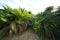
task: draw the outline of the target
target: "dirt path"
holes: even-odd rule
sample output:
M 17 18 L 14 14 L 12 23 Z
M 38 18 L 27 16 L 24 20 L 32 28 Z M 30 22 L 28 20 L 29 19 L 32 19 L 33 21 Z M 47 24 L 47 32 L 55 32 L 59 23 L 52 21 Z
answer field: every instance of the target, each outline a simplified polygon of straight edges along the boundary
M 35 33 L 30 30 L 25 31 L 22 35 L 16 35 L 12 37 L 8 37 L 1 39 L 4 40 L 39 40 L 39 38 Z

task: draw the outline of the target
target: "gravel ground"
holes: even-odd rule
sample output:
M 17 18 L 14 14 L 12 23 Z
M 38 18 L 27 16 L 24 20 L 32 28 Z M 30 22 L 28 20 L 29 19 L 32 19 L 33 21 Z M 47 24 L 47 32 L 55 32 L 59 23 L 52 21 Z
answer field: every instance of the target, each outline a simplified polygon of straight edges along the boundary
M 32 29 L 26 31 L 21 35 L 15 35 L 12 37 L 5 37 L 1 40 L 39 40 L 39 37 L 32 31 L 30 30 Z

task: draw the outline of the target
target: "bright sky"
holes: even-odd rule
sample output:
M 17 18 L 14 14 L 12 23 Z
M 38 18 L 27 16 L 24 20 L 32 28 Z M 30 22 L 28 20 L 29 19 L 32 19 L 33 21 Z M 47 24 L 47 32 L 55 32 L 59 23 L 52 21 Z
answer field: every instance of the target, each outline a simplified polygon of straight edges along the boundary
M 55 8 L 59 6 L 60 6 L 60 0 L 0 0 L 0 8 L 2 8 L 2 5 L 6 5 L 6 4 L 12 7 L 13 8 L 18 8 L 19 7 L 24 8 L 29 11 L 31 11 L 35 14 L 39 12 L 44 11 L 46 7 L 50 6 L 54 6 Z

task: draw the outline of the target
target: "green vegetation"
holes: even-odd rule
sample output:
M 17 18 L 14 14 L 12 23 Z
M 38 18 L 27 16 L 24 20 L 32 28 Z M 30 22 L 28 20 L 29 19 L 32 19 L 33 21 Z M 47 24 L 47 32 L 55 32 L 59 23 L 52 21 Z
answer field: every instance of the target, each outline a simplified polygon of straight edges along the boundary
M 3 6 L 4 9 L 0 9 L 0 39 L 1 39 L 8 34 L 9 36 L 9 33 L 16 34 L 21 33 L 25 30 L 28 30 L 30 28 L 34 29 L 34 30 L 39 36 L 41 40 L 59 40 L 60 38 L 60 7 L 57 7 L 59 8 L 55 11 L 52 10 L 54 9 L 53 6 L 51 6 L 47 8 L 46 9 L 44 12 L 39 13 L 35 15 L 31 13 L 31 12 L 21 8 L 16 9 L 18 8 L 12 9 L 11 7 L 7 6 Z

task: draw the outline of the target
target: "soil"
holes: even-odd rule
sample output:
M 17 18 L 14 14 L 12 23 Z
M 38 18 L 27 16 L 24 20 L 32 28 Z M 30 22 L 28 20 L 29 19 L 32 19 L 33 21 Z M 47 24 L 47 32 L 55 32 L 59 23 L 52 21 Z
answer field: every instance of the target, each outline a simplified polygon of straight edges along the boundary
M 11 37 L 5 37 L 1 40 L 39 40 L 39 37 L 36 35 L 38 34 L 36 34 L 30 29 L 24 32 L 24 33 L 20 35 L 19 33 L 19 35 L 15 35 Z

